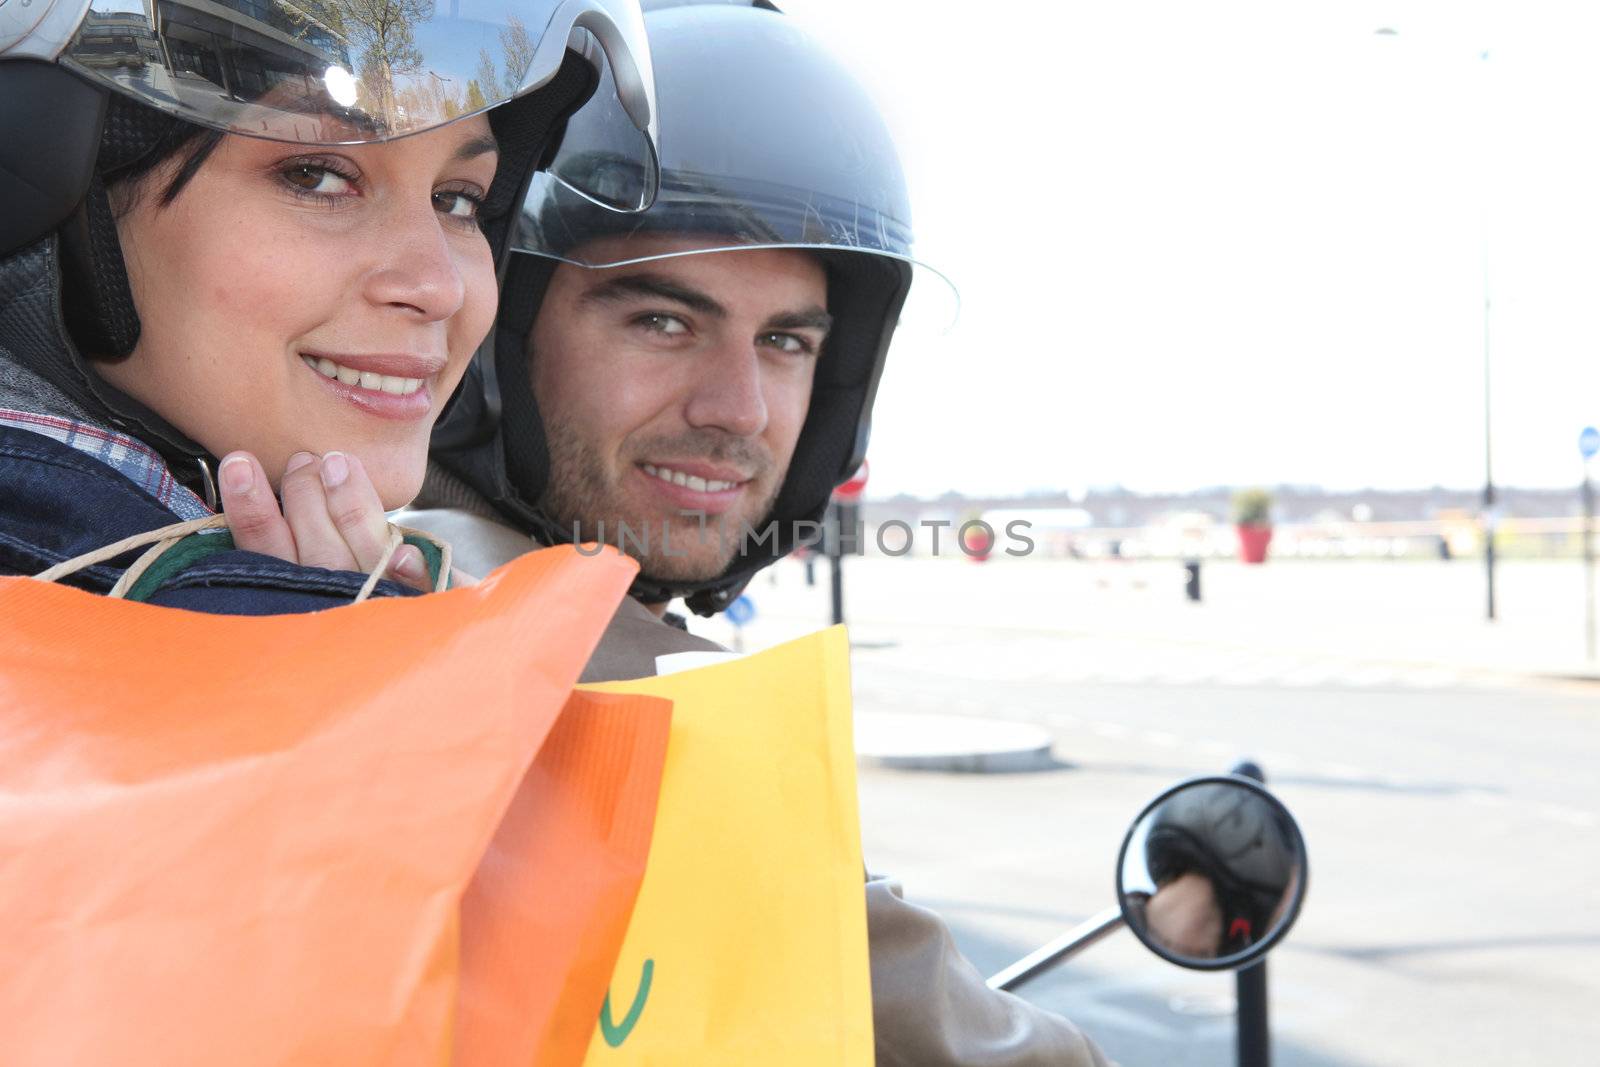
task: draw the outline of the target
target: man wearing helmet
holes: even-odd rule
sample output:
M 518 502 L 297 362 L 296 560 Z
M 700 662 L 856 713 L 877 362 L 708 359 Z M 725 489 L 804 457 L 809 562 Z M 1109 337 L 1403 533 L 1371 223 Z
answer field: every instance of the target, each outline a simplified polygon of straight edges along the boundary
M 597 209 L 558 181 L 535 179 L 506 274 L 495 332 L 435 436 L 434 461 L 417 508 L 403 520 L 449 538 L 464 569 L 483 573 L 538 544 L 604 539 L 639 559 L 642 573 L 584 673 L 589 682 L 651 675 L 660 654 L 718 647 L 667 623 L 666 604 L 676 596 L 706 616 L 726 607 L 758 570 L 796 547 L 823 513 L 832 490 L 859 465 L 883 359 L 914 275 L 904 180 L 884 123 L 848 72 L 767 4 L 645 4 L 662 118 L 661 194 L 651 211 L 625 218 Z M 1007 994 L 990 991 L 935 915 L 902 900 L 894 883 L 870 879 L 866 888 L 878 1063 L 920 1065 L 1104 1064 L 1102 1056 L 1071 1024 Z M 608 129 L 580 112 L 569 125 L 564 150 L 588 155 L 590 187 L 629 187 L 637 178 L 608 151 Z
M 770 513 L 791 461 L 810 397 L 817 360 L 829 330 L 826 269 L 810 253 L 789 249 L 762 249 L 721 256 L 674 256 L 702 244 L 693 237 L 662 236 L 628 241 L 630 251 L 665 257 L 650 263 L 602 270 L 556 270 L 532 335 L 534 394 L 546 415 L 551 475 L 542 506 L 554 522 L 580 540 L 635 535 L 655 542 L 641 547 L 653 576 L 668 581 L 699 582 L 722 574 L 735 550 L 733 533 L 756 526 Z M 607 534 L 595 518 L 608 517 L 614 528 Z M 699 528 L 702 514 L 717 530 Z

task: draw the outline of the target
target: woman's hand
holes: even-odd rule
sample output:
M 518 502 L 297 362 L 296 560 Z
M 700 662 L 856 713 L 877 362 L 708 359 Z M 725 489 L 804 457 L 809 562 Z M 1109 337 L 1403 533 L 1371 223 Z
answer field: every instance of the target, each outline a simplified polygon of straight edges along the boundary
M 359 459 L 350 453 L 330 452 L 320 458 L 305 452 L 295 453 L 288 462 L 281 483 L 282 510 L 260 463 L 248 452 L 234 452 L 223 458 L 218 471 L 219 493 L 237 547 L 302 565 L 370 574 L 382 557 L 389 540 L 389 525 L 380 500 Z M 414 546 L 401 545 L 390 560 L 385 577 L 425 592 L 432 588 L 423 554 Z

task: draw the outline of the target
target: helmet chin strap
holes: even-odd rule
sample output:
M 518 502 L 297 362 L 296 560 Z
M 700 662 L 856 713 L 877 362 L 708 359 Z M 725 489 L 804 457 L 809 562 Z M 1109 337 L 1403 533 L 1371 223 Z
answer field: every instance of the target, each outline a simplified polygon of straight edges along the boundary
M 699 583 L 690 587 L 682 587 L 641 573 L 630 588 L 630 595 L 646 604 L 662 604 L 679 597 L 683 598 L 687 607 L 697 615 L 710 617 L 725 609 L 747 586 L 753 575 L 726 575 L 709 583 Z

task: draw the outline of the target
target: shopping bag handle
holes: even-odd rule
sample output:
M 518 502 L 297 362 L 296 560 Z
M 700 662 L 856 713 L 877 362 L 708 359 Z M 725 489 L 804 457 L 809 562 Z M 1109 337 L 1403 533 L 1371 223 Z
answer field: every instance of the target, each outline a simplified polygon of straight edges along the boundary
M 52 582 L 90 566 L 105 562 L 136 548 L 151 546 L 123 574 L 107 595 L 122 599 L 149 567 L 180 541 L 189 536 L 206 530 L 229 528 L 226 514 L 217 514 L 197 519 L 188 520 L 129 537 L 55 565 L 35 575 L 36 580 Z M 425 531 L 390 523 L 388 527 L 389 539 L 384 551 L 352 603 L 360 603 L 369 597 L 386 570 L 394 554 L 408 536 L 420 537 L 439 549 L 441 558 L 434 592 L 443 592 L 448 584 L 453 555 L 450 543 Z

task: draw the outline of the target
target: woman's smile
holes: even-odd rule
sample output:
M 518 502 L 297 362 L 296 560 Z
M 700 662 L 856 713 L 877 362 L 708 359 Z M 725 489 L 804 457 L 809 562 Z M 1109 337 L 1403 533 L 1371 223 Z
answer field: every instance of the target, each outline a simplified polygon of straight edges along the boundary
M 429 416 L 433 408 L 433 392 L 429 387 L 446 364 L 447 360 L 400 354 L 376 354 L 368 355 L 301 353 L 300 360 L 320 378 L 333 395 L 368 415 L 397 420 L 412 420 Z

